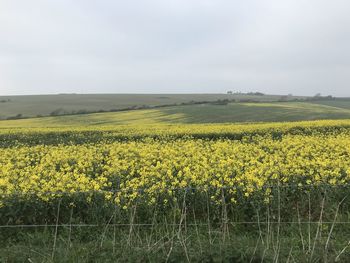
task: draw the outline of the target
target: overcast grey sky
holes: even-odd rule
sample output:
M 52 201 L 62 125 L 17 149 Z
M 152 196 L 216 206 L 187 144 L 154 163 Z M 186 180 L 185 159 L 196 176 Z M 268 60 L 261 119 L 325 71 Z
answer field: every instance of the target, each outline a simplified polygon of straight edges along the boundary
M 217 93 L 228 91 L 260 91 L 266 93 L 312 95 L 320 91 L 323 95 L 350 96 L 350 0 L 344 0 L 127 0 L 0 0 L 0 95 L 17 94 L 40 94 L 73 92 L 82 93 Z

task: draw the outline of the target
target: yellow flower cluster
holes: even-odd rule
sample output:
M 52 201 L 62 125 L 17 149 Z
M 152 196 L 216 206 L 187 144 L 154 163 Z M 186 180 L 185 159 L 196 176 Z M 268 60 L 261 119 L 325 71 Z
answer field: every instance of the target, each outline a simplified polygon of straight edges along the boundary
M 127 205 L 137 200 L 154 203 L 157 197 L 162 196 L 165 202 L 170 198 L 174 198 L 177 189 L 193 189 L 199 191 L 215 190 L 212 199 L 220 200 L 220 189 L 224 188 L 231 197 L 232 202 L 237 202 L 237 188 L 245 198 L 259 191 L 269 195 L 269 190 L 266 186 L 281 184 L 305 185 L 310 184 L 345 184 L 350 182 L 350 129 L 346 126 L 350 122 L 342 121 L 328 121 L 326 122 L 274 124 L 238 125 L 210 125 L 156 126 L 143 130 L 139 127 L 116 128 L 115 132 L 132 136 L 143 134 L 163 134 L 162 138 L 145 137 L 123 140 L 104 140 L 71 145 L 62 143 L 57 145 L 46 145 L 44 141 L 33 146 L 20 143 L 14 146 L 0 148 L 0 192 L 3 197 L 18 193 L 33 193 L 43 200 L 47 200 L 61 192 L 67 193 L 102 191 L 107 199 L 113 199 L 120 204 Z M 27 130 L 2 130 L 1 135 L 21 133 L 21 137 L 32 135 L 34 131 L 39 137 L 43 132 Z M 275 131 L 289 128 L 291 132 L 277 138 L 272 136 Z M 233 140 L 229 139 L 230 131 L 241 131 L 242 138 Z M 197 134 L 214 134 L 219 135 L 213 139 L 190 137 Z M 303 127 L 305 134 L 292 134 L 295 127 Z M 178 138 L 168 138 L 167 135 L 186 134 L 190 136 Z M 255 135 L 246 136 L 247 131 L 258 131 Z M 109 132 L 100 134 L 106 137 L 110 136 Z M 323 132 L 316 128 L 323 128 Z M 84 131 L 74 130 L 79 133 Z M 343 127 L 340 131 L 337 127 Z

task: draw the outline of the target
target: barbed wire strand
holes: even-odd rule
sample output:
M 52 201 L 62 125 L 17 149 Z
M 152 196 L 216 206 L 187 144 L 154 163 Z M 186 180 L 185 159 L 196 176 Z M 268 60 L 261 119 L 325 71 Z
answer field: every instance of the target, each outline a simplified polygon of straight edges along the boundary
M 328 221 L 324 221 L 320 223 L 319 221 L 300 221 L 302 222 L 294 221 L 269 222 L 247 221 L 242 221 L 238 222 L 225 223 L 232 226 L 246 224 L 281 224 L 350 224 L 350 221 L 342 221 L 338 222 Z M 26 225 L 0 225 L 0 228 L 24 228 L 47 227 L 106 227 L 106 224 L 57 224 L 59 225 L 53 224 L 39 224 L 33 225 L 30 224 Z M 134 226 L 144 227 L 151 226 L 183 226 L 186 224 L 177 224 L 171 223 L 167 224 L 137 223 L 132 224 L 130 223 L 126 223 L 124 224 L 108 224 L 107 226 L 123 227 Z M 185 226 L 208 226 L 208 223 L 189 223 Z M 211 223 L 211 225 L 222 225 L 222 223 Z

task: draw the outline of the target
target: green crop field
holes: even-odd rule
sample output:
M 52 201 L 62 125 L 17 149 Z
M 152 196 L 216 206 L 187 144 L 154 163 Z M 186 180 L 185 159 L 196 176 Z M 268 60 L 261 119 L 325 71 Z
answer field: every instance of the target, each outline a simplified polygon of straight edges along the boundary
M 269 95 L 260 96 L 252 95 L 226 94 L 63 94 L 61 95 L 41 95 L 19 96 L 0 96 L 0 119 L 10 118 L 19 115 L 23 117 L 30 117 L 67 114 L 76 113 L 89 112 L 106 111 L 159 106 L 166 105 L 172 105 L 184 103 L 224 100 L 229 100 L 276 101 L 282 98 L 286 100 L 303 99 L 304 97 Z
M 315 103 L 303 102 L 273 102 L 269 103 L 265 102 L 263 103 L 229 103 L 225 105 L 206 104 L 200 105 L 172 107 L 163 109 L 162 112 L 168 115 L 173 115 L 183 116 L 182 121 L 190 123 L 213 123 L 236 122 L 255 122 L 288 121 L 310 120 L 325 119 L 345 119 L 350 118 L 350 108 L 334 107 Z M 350 100 L 346 102 L 350 105 Z
M 338 108 L 350 109 L 350 99 L 348 98 L 338 98 L 340 99 L 333 100 L 329 100 L 319 101 L 313 102 L 313 103 Z
M 350 100 L 343 101 L 337 106 L 326 105 L 327 103 L 336 105 L 337 101 L 303 102 L 271 102 L 249 103 L 234 103 L 220 104 L 212 103 L 163 107 L 154 109 L 140 110 L 134 110 L 114 112 L 85 114 L 35 118 L 16 120 L 4 120 L 0 121 L 0 127 L 46 127 L 90 125 L 108 125 L 164 122 L 165 123 L 221 123 L 244 122 L 265 122 L 288 121 L 316 120 L 321 119 L 350 119 Z

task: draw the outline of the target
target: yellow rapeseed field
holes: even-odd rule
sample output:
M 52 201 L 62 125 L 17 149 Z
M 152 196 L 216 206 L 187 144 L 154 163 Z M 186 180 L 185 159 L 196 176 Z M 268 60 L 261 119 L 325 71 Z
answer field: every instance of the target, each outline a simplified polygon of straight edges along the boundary
M 90 128 L 83 127 L 72 129 L 61 128 L 25 129 L 1 129 L 2 140 L 13 140 L 7 145 L 0 148 L 0 190 L 3 197 L 15 194 L 33 194 L 46 202 L 63 191 L 68 193 L 101 191 L 107 200 L 112 200 L 126 207 L 137 200 L 152 203 L 161 195 L 164 202 L 175 197 L 175 189 L 195 189 L 199 191 L 218 189 L 211 192 L 211 199 L 220 201 L 220 189 L 225 189 L 233 204 L 239 200 L 239 195 L 246 198 L 257 192 L 269 196 L 271 185 L 307 185 L 328 184 L 335 185 L 350 183 L 350 121 L 342 121 L 325 121 L 290 123 L 232 125 L 167 125 L 137 126 Z M 46 143 L 54 137 L 60 137 L 55 143 Z

